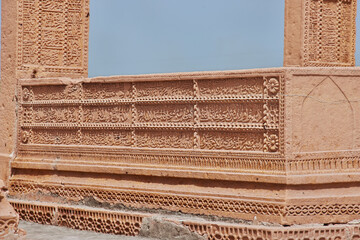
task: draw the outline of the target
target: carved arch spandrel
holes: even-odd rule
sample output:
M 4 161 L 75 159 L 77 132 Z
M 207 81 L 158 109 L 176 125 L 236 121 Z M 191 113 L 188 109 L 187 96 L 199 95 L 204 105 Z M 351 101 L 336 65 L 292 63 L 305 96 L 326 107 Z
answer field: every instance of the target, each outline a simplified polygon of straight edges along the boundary
M 332 151 L 341 150 L 348 150 L 354 148 L 354 113 L 353 108 L 349 100 L 343 91 L 335 81 L 330 77 L 326 77 L 310 91 L 303 101 L 301 109 L 301 145 L 300 152 Z

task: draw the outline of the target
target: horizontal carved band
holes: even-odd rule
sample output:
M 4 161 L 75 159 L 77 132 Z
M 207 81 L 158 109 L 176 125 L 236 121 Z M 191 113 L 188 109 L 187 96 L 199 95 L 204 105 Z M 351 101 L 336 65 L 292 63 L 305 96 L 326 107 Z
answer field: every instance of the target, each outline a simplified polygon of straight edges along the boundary
M 75 229 L 88 230 L 97 232 L 128 235 L 133 236 L 138 234 L 144 218 L 151 217 L 153 215 L 134 212 L 130 213 L 115 211 L 111 211 L 100 209 L 96 210 L 80 207 L 69 207 L 65 205 L 56 205 L 49 203 L 26 202 L 13 200 L 12 204 L 19 214 L 22 219 L 38 223 L 64 226 Z M 286 227 L 278 226 L 270 226 L 240 223 L 220 222 L 212 222 L 204 219 L 196 220 L 180 220 L 170 216 L 161 220 L 186 226 L 191 231 L 207 237 L 208 240 L 215 239 L 231 240 L 236 239 L 256 239 L 267 240 L 276 239 L 280 240 L 297 239 L 331 240 L 344 239 L 358 239 L 360 236 L 360 226 L 347 224 L 323 226 L 318 225 L 312 226 L 305 226 L 299 225 Z
M 91 197 L 100 202 L 104 202 L 112 204 L 121 204 L 129 206 L 145 208 L 160 208 L 172 210 L 180 210 L 186 212 L 201 213 L 205 212 L 224 216 L 246 214 L 267 215 L 277 217 L 284 215 L 284 205 L 280 203 L 270 203 L 246 201 L 238 200 L 229 198 L 219 197 L 186 196 L 185 194 L 176 194 L 154 193 L 143 191 L 115 189 L 107 189 L 94 187 L 78 186 L 64 186 L 53 184 L 41 184 L 12 180 L 10 183 L 10 194 L 13 196 L 19 196 L 24 194 L 33 193 L 52 194 L 71 201 L 79 201 Z
M 141 215 L 133 213 L 133 214 L 120 213 L 112 211 L 100 210 L 93 210 L 68 206 L 51 204 L 51 206 L 44 204 L 37 204 L 21 202 L 21 201 L 12 200 L 11 203 L 20 216 L 20 219 L 37 223 L 62 226 L 75 229 L 93 231 L 103 233 L 119 234 L 133 236 L 138 235 L 142 221 L 146 214 Z
M 239 78 L 174 81 L 115 82 L 101 83 L 88 81 L 65 84 L 27 84 L 20 86 L 21 96 L 21 115 L 19 123 L 19 145 L 45 144 L 50 145 L 81 145 L 131 147 L 136 148 L 206 150 L 220 151 L 225 150 L 231 152 L 283 153 L 283 97 L 284 89 L 283 76 L 279 74 L 262 76 L 263 75 Z
M 100 202 L 104 202 L 112 204 L 123 204 L 128 206 L 152 208 L 160 208 L 172 210 L 180 210 L 186 212 L 201 213 L 205 212 L 225 216 L 241 216 L 238 214 L 246 214 L 290 217 L 313 216 L 355 215 L 360 215 L 360 205 L 348 203 L 340 204 L 325 204 L 303 205 L 286 205 L 279 203 L 271 203 L 237 200 L 229 198 L 210 196 L 187 196 L 183 194 L 150 193 L 145 191 L 117 189 L 107 189 L 95 187 L 79 186 L 68 186 L 53 184 L 35 183 L 24 181 L 10 180 L 10 194 L 16 196 L 20 196 L 24 194 L 33 193 L 52 194 L 71 201 L 80 201 L 85 198 L 92 197 Z

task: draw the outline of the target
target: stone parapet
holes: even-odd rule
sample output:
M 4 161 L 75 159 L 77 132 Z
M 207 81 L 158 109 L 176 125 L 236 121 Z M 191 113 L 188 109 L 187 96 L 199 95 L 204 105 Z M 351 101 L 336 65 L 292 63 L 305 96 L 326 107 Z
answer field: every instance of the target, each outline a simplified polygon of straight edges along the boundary
M 19 109 L 17 156 L 12 163 L 13 176 L 9 180 L 12 197 L 64 203 L 85 201 L 90 198 L 110 204 L 120 204 L 128 207 L 167 210 L 252 220 L 255 216 L 261 221 L 283 224 L 328 223 L 345 223 L 358 218 L 360 206 L 359 150 L 360 142 L 356 135 L 360 128 L 357 91 L 360 77 L 360 68 L 278 68 L 240 71 L 210 72 L 126 76 L 73 80 L 62 78 L 20 80 L 18 89 Z

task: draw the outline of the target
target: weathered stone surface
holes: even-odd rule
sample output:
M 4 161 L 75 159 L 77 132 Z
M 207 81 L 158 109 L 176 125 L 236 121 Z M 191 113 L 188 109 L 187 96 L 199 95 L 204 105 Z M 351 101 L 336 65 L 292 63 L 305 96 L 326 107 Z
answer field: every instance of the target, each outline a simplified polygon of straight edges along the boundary
M 5 187 L 4 183 L 1 179 L 0 182 L 0 239 L 19 239 L 19 240 L 24 238 L 25 234 L 22 230 L 18 229 L 19 218 L 17 214 L 11 205 L 8 201 L 6 197 L 7 188 Z
M 192 232 L 186 227 L 180 224 L 174 222 L 170 222 L 165 219 L 159 218 L 144 218 L 142 222 L 141 229 L 139 233 L 140 236 L 169 240 L 173 239 L 180 240 L 204 240 L 208 237 L 198 235 L 197 233 Z
M 89 231 L 84 231 L 76 230 L 64 227 L 44 225 L 28 222 L 20 221 L 19 226 L 27 232 L 27 239 L 30 240 L 50 240 L 48 239 L 55 240 L 155 240 L 153 239 L 145 238 L 137 236 L 138 237 L 128 236 L 122 236 L 109 234 L 105 234 L 97 233 Z

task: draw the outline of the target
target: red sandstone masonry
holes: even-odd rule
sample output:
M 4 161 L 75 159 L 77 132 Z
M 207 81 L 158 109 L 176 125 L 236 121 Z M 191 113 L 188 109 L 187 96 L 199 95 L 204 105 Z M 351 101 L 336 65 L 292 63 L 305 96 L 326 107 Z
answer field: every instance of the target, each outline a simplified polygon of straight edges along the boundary
M 11 196 L 25 201 L 14 200 L 13 203 L 23 218 L 31 221 L 83 228 L 82 222 L 87 221 L 87 229 L 136 235 L 142 219 L 140 215 L 89 209 L 65 205 L 86 203 L 89 199 L 99 203 L 136 208 L 157 209 L 251 220 L 255 217 L 260 221 L 283 224 L 334 223 L 346 223 L 359 218 L 360 210 L 359 138 L 360 126 L 359 106 L 360 69 L 354 67 L 356 0 L 286 0 L 286 10 L 284 66 L 303 66 L 298 68 L 282 68 L 236 71 L 157 74 L 134 76 L 121 76 L 87 79 L 89 0 L 54 1 L 50 0 L 2 0 L 2 53 L 0 99 L 0 177 L 9 183 Z M 359 239 L 359 226 L 345 225 L 285 227 L 186 222 L 192 231 L 208 235 L 210 239 L 258 238 L 269 239 L 309 238 L 314 239 Z M 100 224 L 90 226 L 90 219 L 97 218 Z M 304 66 L 325 66 L 326 68 L 301 68 Z M 131 224 L 131 228 L 117 228 Z
M 50 224 L 69 227 L 74 229 L 87 230 L 103 233 L 120 234 L 131 236 L 135 236 L 139 233 L 143 219 L 150 217 L 156 217 L 156 215 L 140 213 L 103 210 L 104 209 L 94 209 L 72 206 L 47 203 L 33 203 L 25 201 L 12 200 L 12 204 L 19 214 L 21 219 L 43 224 Z M 175 223 L 186 226 L 192 231 L 207 237 L 210 240 L 220 239 L 224 240 L 241 239 L 245 239 L 270 240 L 275 239 L 279 240 L 296 239 L 312 239 L 317 240 L 326 239 L 357 239 L 360 235 L 360 226 L 356 224 L 347 224 L 323 226 L 319 225 L 309 226 L 300 226 L 302 225 L 288 227 L 240 224 L 239 223 L 213 222 L 199 219 L 197 220 L 181 220 L 177 217 L 166 217 L 162 216 L 161 221 Z

